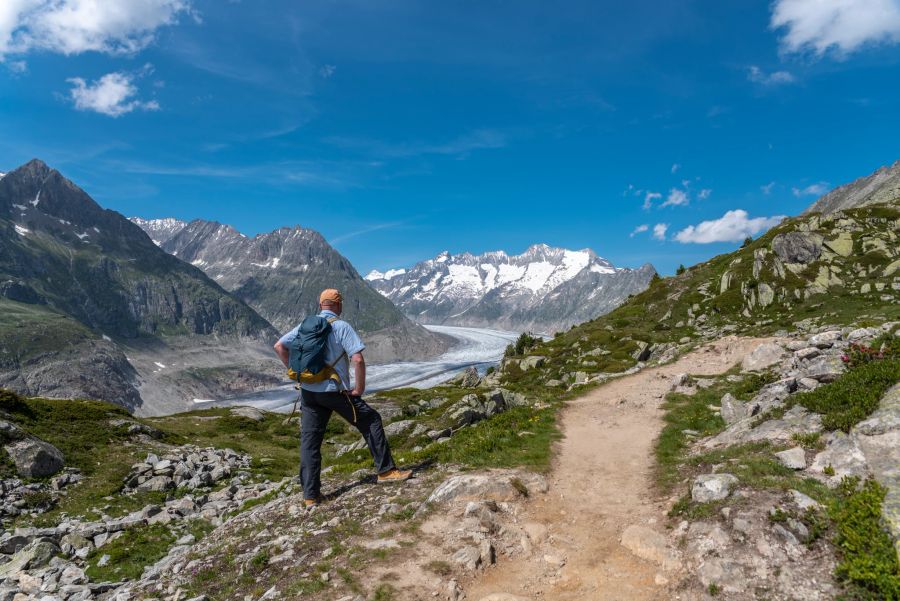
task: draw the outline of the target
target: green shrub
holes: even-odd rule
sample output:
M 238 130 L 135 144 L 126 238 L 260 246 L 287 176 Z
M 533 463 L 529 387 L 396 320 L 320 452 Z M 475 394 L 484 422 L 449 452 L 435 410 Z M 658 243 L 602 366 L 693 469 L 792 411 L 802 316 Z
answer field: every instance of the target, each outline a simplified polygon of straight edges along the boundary
M 840 490 L 842 498 L 834 504 L 830 513 L 837 527 L 836 544 L 842 555 L 835 574 L 852 590 L 852 598 L 893 601 L 900 601 L 900 566 L 890 535 L 882 528 L 881 509 L 886 490 L 874 480 L 867 480 L 861 488 L 857 478 L 846 478 L 842 483 Z
M 539 343 L 540 339 L 526 332 L 520 335 L 515 342 L 507 347 L 505 353 L 506 357 L 522 356 Z
M 24 400 L 14 392 L 4 389 L 0 389 L 0 410 L 8 412 L 21 412 L 27 410 L 27 406 Z
M 852 426 L 869 416 L 877 408 L 882 395 L 900 379 L 900 360 L 893 359 L 864 363 L 844 374 L 832 383 L 807 392 L 799 393 L 794 397 L 793 402 L 798 403 L 813 411 L 823 414 L 823 426 L 828 430 L 838 429 L 848 432 Z

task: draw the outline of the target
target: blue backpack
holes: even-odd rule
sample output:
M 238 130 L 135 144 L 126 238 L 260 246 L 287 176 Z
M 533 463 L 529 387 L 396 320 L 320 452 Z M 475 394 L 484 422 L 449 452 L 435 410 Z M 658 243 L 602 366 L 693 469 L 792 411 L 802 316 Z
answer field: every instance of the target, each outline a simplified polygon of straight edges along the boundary
M 318 383 L 332 378 L 341 387 L 340 377 L 334 366 L 347 355 L 345 351 L 334 361 L 330 365 L 325 361 L 328 337 L 332 330 L 332 324 L 337 318 L 326 318 L 316 315 L 312 315 L 305 318 L 301 324 L 296 338 L 289 346 L 288 377 L 299 383 Z

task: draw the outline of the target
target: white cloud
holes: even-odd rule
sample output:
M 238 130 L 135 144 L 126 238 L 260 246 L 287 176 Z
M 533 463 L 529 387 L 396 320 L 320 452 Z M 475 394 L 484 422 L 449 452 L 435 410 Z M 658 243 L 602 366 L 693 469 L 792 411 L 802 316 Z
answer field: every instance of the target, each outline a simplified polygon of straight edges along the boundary
M 773 181 L 765 185 L 761 186 L 760 185 L 760 190 L 766 195 L 770 195 L 774 186 L 777 184 Z
M 660 240 L 665 240 L 667 229 L 668 231 L 669 224 L 659 223 L 653 226 L 653 238 Z
M 662 198 L 662 194 L 657 192 L 647 192 L 644 198 L 643 208 L 647 209 L 651 208 L 653 200 Z
M 680 169 L 681 165 L 677 163 L 676 163 L 672 165 L 671 169 L 671 173 L 674 174 Z
M 336 71 L 336 66 L 334 65 L 327 64 L 322 66 L 319 70 L 319 74 L 322 78 L 327 79 L 333 76 Z
M 698 194 L 698 198 L 701 200 L 704 200 L 710 197 L 712 190 L 710 189 L 701 189 Z
M 1 0 L 0 5 L 0 61 L 7 54 L 24 54 L 32 50 L 44 50 L 69 55 L 92 51 L 114 54 L 133 54 L 151 43 L 158 28 L 174 24 L 182 13 L 191 13 L 190 0 Z
M 634 237 L 636 234 L 641 233 L 648 231 L 650 225 L 646 224 L 642 224 L 638 226 L 631 232 L 630 237 Z
M 704 221 L 695 226 L 688 226 L 675 234 L 675 240 L 684 243 L 698 243 L 703 244 L 717 242 L 739 242 L 750 236 L 766 230 L 778 224 L 785 216 L 749 218 L 747 212 L 741 209 L 727 211 L 720 219 Z
M 671 206 L 678 206 L 687 205 L 689 202 L 689 198 L 687 192 L 676 188 L 672 188 L 665 202 L 661 205 L 662 207 Z
M 771 28 L 784 30 L 780 41 L 783 50 L 789 52 L 811 52 L 817 55 L 822 55 L 832 48 L 843 54 L 849 53 L 871 44 L 900 42 L 900 3 L 895 0 L 775 0 L 770 23 Z
M 757 66 L 750 66 L 748 70 L 748 80 L 752 82 L 767 86 L 772 86 L 782 84 L 787 84 L 795 82 L 795 78 L 790 72 L 784 71 L 777 71 L 770 73 L 765 72 Z
M 159 104 L 155 101 L 142 101 L 135 98 L 138 91 L 133 82 L 133 76 L 125 73 L 115 72 L 104 75 L 99 79 L 89 84 L 82 78 L 71 78 L 66 81 L 73 84 L 70 95 L 77 110 L 97 112 L 108 116 L 117 117 L 135 110 L 159 110 Z
M 828 191 L 828 185 L 824 182 L 818 182 L 820 183 L 813 184 L 801 189 L 796 187 L 792 188 L 793 195 L 797 197 L 806 196 L 820 196 L 824 194 Z

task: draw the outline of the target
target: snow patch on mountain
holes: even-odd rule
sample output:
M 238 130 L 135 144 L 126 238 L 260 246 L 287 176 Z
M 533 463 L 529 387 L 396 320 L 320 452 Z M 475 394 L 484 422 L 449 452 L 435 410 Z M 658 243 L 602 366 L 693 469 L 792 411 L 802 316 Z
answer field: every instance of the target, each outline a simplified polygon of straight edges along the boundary
M 389 280 L 399 275 L 402 275 L 406 273 L 406 269 L 391 269 L 386 272 L 382 272 L 375 270 L 370 271 L 365 277 L 366 281 L 383 280 Z
M 446 251 L 409 269 L 373 270 L 366 278 L 373 287 L 396 304 L 407 314 L 424 323 L 546 330 L 590 319 L 611 310 L 630 295 L 646 288 L 655 271 L 649 264 L 637 270 L 617 268 L 589 249 L 572 250 L 536 244 L 519 255 L 510 255 L 500 250 L 477 255 L 466 253 L 453 255 Z
M 148 220 L 137 217 L 131 217 L 129 220 L 143 229 L 157 246 L 161 246 L 184 229 L 188 224 L 186 222 L 173 218 L 152 219 Z

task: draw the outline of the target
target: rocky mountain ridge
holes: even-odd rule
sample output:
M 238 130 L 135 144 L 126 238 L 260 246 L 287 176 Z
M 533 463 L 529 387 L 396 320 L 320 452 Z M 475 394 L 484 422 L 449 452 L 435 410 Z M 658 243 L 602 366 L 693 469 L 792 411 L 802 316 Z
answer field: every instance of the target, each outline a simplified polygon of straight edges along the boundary
M 271 340 L 277 335 L 269 323 L 246 304 L 230 295 L 201 271 L 161 251 L 140 228 L 114 211 L 103 209 L 84 191 L 39 160 L 34 160 L 0 178 L 0 339 L 0 384 L 27 393 L 67 397 L 86 396 L 113 401 L 137 410 L 145 403 L 139 389 L 155 379 L 154 373 L 160 371 L 148 357 L 166 356 L 168 347 L 253 344 Z M 150 371 L 139 366 L 149 362 Z
M 630 295 L 644 290 L 657 271 L 649 264 L 635 270 L 616 267 L 589 249 L 575 251 L 535 244 L 519 255 L 509 255 L 500 250 L 479 255 L 441 253 L 433 259 L 420 262 L 408 270 L 395 269 L 385 272 L 373 271 L 365 277 L 378 291 L 399 306 L 405 314 L 422 323 L 489 327 L 547 332 L 564 329 L 576 323 L 597 317 L 616 307 Z
M 824 214 L 829 214 L 839 210 L 859 207 L 874 204 L 895 202 L 900 199 L 900 159 L 891 165 L 882 167 L 869 176 L 863 177 L 841 186 L 824 195 L 804 211 L 804 215 L 816 212 Z
M 285 227 L 249 238 L 229 225 L 203 220 L 185 222 L 172 219 L 148 220 L 133 218 L 166 252 L 201 269 L 223 287 L 255 309 L 283 333 L 296 326 L 303 317 L 317 310 L 318 295 L 324 288 L 339 288 L 345 297 L 343 317 L 353 324 L 365 336 L 369 361 L 380 362 L 415 359 L 434 355 L 446 349 L 447 341 L 406 319 L 397 308 L 367 285 L 347 259 L 334 250 L 317 231 L 300 227 Z

